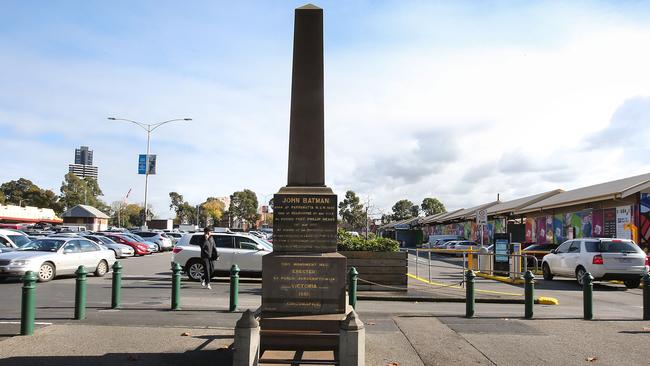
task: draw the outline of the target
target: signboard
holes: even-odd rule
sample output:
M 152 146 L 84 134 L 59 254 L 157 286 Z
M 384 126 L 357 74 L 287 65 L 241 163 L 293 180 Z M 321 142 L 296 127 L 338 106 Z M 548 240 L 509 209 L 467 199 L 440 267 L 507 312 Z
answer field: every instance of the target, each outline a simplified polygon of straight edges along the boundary
M 141 154 L 139 155 L 138 164 L 138 174 L 147 174 L 147 155 L 145 154 Z M 149 164 L 148 175 L 152 175 L 156 174 L 156 155 L 154 154 L 150 154 L 149 157 Z
M 510 234 L 498 233 L 494 233 L 494 255 L 493 270 L 496 274 L 498 272 L 507 274 L 509 272 L 510 256 L 509 258 L 510 244 Z
M 476 214 L 476 220 L 478 225 L 486 225 L 488 220 L 487 210 L 485 209 L 480 209 L 482 210 L 478 210 Z
M 631 223 L 631 206 L 622 206 L 616 208 L 616 238 L 625 239 L 632 239 L 631 235 L 631 231 L 625 229 L 625 224 Z

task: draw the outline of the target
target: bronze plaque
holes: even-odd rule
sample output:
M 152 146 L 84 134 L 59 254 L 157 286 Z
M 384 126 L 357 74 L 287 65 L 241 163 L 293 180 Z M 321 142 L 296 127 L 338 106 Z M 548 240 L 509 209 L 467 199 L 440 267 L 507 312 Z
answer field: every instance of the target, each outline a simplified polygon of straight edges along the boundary
M 333 194 L 275 194 L 273 201 L 273 238 L 274 252 L 336 252 L 337 246 L 336 242 L 337 236 L 337 196 Z
M 305 314 L 324 314 L 345 312 L 346 258 L 337 253 L 295 255 L 272 253 L 263 257 L 263 279 L 262 312 L 269 312 Z

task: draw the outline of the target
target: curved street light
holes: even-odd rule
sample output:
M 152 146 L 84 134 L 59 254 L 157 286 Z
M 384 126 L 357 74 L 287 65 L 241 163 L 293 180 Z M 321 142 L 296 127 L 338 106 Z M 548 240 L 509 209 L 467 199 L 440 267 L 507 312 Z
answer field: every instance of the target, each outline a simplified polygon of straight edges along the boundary
M 192 118 L 185 118 L 173 119 L 151 124 L 148 124 L 128 119 L 112 117 L 108 117 L 109 120 L 116 121 L 122 121 L 129 122 L 135 124 L 147 132 L 147 148 L 146 153 L 145 176 L 145 186 L 143 218 L 143 227 L 146 231 L 147 227 L 147 210 L 148 188 L 149 162 L 150 144 L 150 137 L 151 133 L 158 128 L 163 125 L 171 122 L 182 121 L 192 121 Z

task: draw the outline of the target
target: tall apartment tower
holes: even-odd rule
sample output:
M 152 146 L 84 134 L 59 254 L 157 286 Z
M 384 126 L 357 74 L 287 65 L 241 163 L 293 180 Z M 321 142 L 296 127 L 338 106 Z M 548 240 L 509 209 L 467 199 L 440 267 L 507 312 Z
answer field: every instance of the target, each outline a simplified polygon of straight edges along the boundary
M 93 151 L 86 146 L 82 146 L 75 150 L 75 163 L 69 165 L 69 172 L 72 173 L 81 178 L 90 177 L 98 180 L 98 168 L 92 165 L 93 161 Z

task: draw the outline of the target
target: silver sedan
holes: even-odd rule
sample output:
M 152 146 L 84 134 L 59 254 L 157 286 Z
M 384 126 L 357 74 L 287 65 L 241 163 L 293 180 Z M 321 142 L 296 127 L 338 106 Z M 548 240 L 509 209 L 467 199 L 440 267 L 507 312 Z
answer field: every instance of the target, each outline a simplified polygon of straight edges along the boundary
M 87 239 L 70 237 L 72 238 L 44 238 L 35 240 L 21 248 L 14 251 L 0 254 L 0 277 L 21 276 L 28 271 L 36 272 L 39 282 L 51 281 L 56 275 L 73 274 L 80 265 L 84 265 L 88 272 L 93 272 L 97 276 L 104 276 L 115 262 L 115 256 L 113 251 L 102 248 L 95 243 Z

